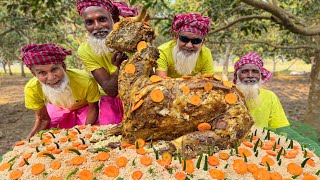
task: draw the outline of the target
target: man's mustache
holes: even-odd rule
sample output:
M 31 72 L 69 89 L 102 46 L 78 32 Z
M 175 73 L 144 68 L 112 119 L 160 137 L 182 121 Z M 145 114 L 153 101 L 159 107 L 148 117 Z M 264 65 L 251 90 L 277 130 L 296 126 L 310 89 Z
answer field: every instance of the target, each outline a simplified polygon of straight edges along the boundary
M 99 30 L 95 30 L 90 34 L 95 35 L 98 33 L 107 33 L 108 34 L 112 31 L 108 29 L 101 29 Z

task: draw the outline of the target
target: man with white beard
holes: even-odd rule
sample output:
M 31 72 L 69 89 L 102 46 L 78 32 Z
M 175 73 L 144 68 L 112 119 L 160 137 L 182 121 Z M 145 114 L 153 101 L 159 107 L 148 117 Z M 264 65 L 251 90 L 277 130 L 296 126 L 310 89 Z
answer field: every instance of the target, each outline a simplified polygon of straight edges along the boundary
M 77 0 L 77 9 L 84 22 L 85 27 L 88 32 L 88 40 L 80 45 L 78 49 L 78 54 L 84 65 L 87 71 L 91 73 L 100 86 L 100 91 L 101 95 L 100 104 L 99 123 L 100 125 L 111 124 L 116 124 L 122 122 L 123 112 L 123 108 L 121 99 L 117 97 L 118 93 L 118 80 L 119 68 L 122 62 L 128 58 L 124 53 L 115 52 L 111 49 L 107 48 L 104 42 L 106 37 L 112 29 L 115 22 L 119 22 L 119 16 L 127 17 L 132 16 L 136 16 L 138 13 L 136 8 L 131 8 L 122 2 L 114 2 L 110 0 Z
M 71 51 L 65 49 L 65 48 L 51 44 L 30 44 L 22 48 L 22 59 L 24 63 L 31 71 L 34 76 L 26 85 L 24 90 L 25 96 L 25 106 L 29 109 L 34 110 L 35 114 L 35 124 L 28 136 L 29 138 L 41 130 L 58 127 L 61 128 L 71 128 L 77 125 L 95 124 L 98 118 L 99 108 L 98 103 L 100 96 L 98 86 L 94 79 L 84 72 L 74 69 L 66 69 L 64 62 L 67 55 L 71 55 Z
M 163 77 L 170 77 L 175 78 L 183 76 L 194 75 L 201 73 L 210 75 L 214 74 L 213 65 L 213 61 L 210 49 L 207 48 L 204 44 L 205 38 L 208 33 L 210 29 L 210 18 L 206 16 L 201 16 L 200 14 L 192 13 L 190 14 L 180 14 L 175 16 L 172 24 L 171 31 L 171 35 L 175 34 L 174 35 L 174 39 L 158 47 L 160 52 L 160 56 L 157 62 L 158 68 L 157 66 L 156 73 L 157 75 Z
M 290 125 L 287 119 L 281 104 L 278 98 L 272 91 L 261 88 L 261 85 L 271 79 L 272 73 L 263 67 L 263 60 L 258 54 L 254 53 L 248 53 L 235 63 L 234 68 L 235 69 L 234 76 L 234 82 L 239 90 L 244 95 L 246 103 L 249 109 L 250 113 L 255 121 L 254 126 L 261 127 L 281 128 Z

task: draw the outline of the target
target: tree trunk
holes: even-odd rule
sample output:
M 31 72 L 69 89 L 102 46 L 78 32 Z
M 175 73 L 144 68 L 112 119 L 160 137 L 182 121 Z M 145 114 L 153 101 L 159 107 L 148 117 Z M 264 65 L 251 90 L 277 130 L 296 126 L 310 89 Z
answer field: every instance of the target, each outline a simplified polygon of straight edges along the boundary
M 7 75 L 6 65 L 7 63 L 6 62 L 2 62 L 3 67 L 5 75 L 6 73 Z
M 231 42 L 227 42 L 226 45 L 225 57 L 225 61 L 223 63 L 223 70 L 222 77 L 224 81 L 227 81 L 228 79 L 228 72 L 229 60 L 231 48 Z
M 8 65 L 9 75 L 13 75 L 12 71 L 11 70 L 11 66 L 9 62 Z
M 315 62 L 312 66 L 310 77 L 311 84 L 309 93 L 308 102 L 308 107 L 305 116 L 305 120 L 303 121 L 315 127 L 319 132 L 320 130 L 320 109 L 319 111 L 320 103 L 320 51 L 317 51 L 315 57 L 314 62 Z
M 277 61 L 275 57 L 274 55 L 272 61 L 273 59 L 273 73 L 277 72 L 276 71 L 276 67 Z
M 21 75 L 22 77 L 26 77 L 26 75 L 24 69 L 24 64 L 25 63 L 21 62 Z

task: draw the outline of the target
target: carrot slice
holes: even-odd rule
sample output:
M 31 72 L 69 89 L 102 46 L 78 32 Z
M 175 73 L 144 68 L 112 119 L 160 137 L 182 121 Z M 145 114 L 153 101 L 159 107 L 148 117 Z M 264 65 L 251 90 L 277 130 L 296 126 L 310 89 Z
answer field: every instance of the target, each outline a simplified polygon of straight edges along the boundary
M 137 45 L 137 49 L 140 53 L 142 50 L 143 49 L 147 47 L 147 43 L 144 41 L 140 41 Z
M 252 152 L 246 148 L 240 148 L 239 147 L 238 152 L 241 157 L 245 157 L 244 156 L 245 153 L 246 157 L 248 157 L 252 155 Z
M 152 91 L 151 91 L 150 95 L 152 100 L 155 102 L 159 102 L 163 101 L 164 97 L 164 96 L 161 90 L 160 89 L 156 89 Z
M 267 153 L 268 154 L 272 156 L 277 156 L 277 153 L 271 150 L 266 151 Z
M 133 145 L 129 143 L 122 143 L 121 146 L 123 148 L 127 148 Z
M 145 145 L 145 140 L 141 138 L 137 138 L 139 139 L 136 139 L 135 144 L 139 145 L 138 146 L 138 148 L 143 148 Z
M 72 144 L 73 147 L 77 147 L 82 144 L 81 143 L 81 142 L 76 142 Z
M 225 178 L 225 173 L 223 171 L 216 169 L 212 169 L 210 170 L 209 171 L 209 172 L 211 176 L 211 177 L 216 179 L 221 180 Z
M 52 169 L 56 170 L 60 168 L 61 167 L 61 163 L 58 161 L 53 161 L 50 166 Z
M 118 157 L 120 158 L 116 159 L 116 165 L 120 167 L 125 167 L 127 165 L 128 159 L 125 157 Z
M 109 159 L 110 155 L 109 153 L 105 152 L 99 152 L 96 157 L 97 160 L 101 161 L 105 161 Z
M 87 134 L 86 133 L 85 138 L 90 139 L 92 136 L 92 134 Z
M 141 171 L 134 171 L 132 175 L 132 179 L 134 180 L 138 180 L 142 178 L 143 174 Z
M 247 165 L 244 161 L 239 159 L 235 159 L 233 165 L 233 169 L 239 174 L 245 174 L 247 171 Z
M 45 170 L 45 166 L 43 164 L 39 163 L 38 164 L 34 164 L 32 167 L 31 171 L 33 175 L 37 175 L 41 173 Z
M 217 157 L 213 156 L 209 156 L 208 161 L 209 164 L 213 166 L 218 166 L 220 163 L 219 159 Z
M 160 76 L 154 75 L 153 75 L 150 77 L 150 81 L 154 83 L 159 82 L 163 80 Z
M 247 166 L 247 170 L 251 173 L 253 174 L 254 173 L 258 170 L 258 166 L 255 164 L 248 164 Z
M 184 168 L 184 162 L 186 162 L 186 167 L 185 172 L 191 174 L 194 172 L 194 165 L 192 160 L 185 160 L 187 161 L 182 161 L 182 165 Z
M 79 172 L 79 176 L 80 180 L 92 180 L 93 178 L 93 173 L 89 170 L 85 169 Z
M 252 175 L 256 178 L 255 179 L 259 180 L 262 179 L 260 180 L 265 179 L 271 179 L 270 174 L 267 170 L 263 168 L 260 168 Z
M 229 81 L 223 81 L 223 85 L 229 88 L 232 88 L 233 85 L 234 84 Z
M 7 169 L 11 166 L 11 163 L 4 163 L 0 165 L 0 171 L 3 171 Z
M 192 77 L 193 76 L 183 75 L 185 76 L 181 76 L 181 78 L 186 79 L 191 79 Z
M 171 153 L 167 152 L 163 152 L 162 154 L 162 158 L 165 162 L 170 164 L 172 160 L 172 156 Z
M 50 152 L 53 154 L 59 154 L 63 151 L 60 149 L 55 149 Z
M 77 149 L 80 150 L 84 150 L 88 148 L 88 145 L 82 144 L 78 146 Z
M 146 166 L 148 166 L 152 163 L 152 159 L 149 157 L 145 155 L 143 156 L 141 156 L 140 159 L 140 163 Z
M 135 111 L 137 109 L 143 104 L 144 100 L 141 99 L 141 100 L 137 102 L 131 110 L 131 112 Z
M 32 153 L 28 153 L 23 155 L 23 159 L 29 159 L 32 155 Z
M 301 180 L 317 180 L 317 177 L 308 173 L 304 173 L 306 174 L 303 174 L 303 179 Z
M 269 157 L 268 156 L 264 156 L 262 159 L 262 164 L 265 166 L 267 166 L 267 163 L 271 166 L 275 164 L 275 161 Z
M 281 177 L 280 173 L 276 172 L 274 172 L 270 174 L 271 180 L 282 180 L 282 175 Z
M 191 105 L 192 104 L 197 106 L 200 105 L 201 101 L 201 98 L 197 95 L 192 95 L 190 98 Z
M 187 95 L 190 93 L 190 88 L 187 86 L 183 86 L 180 88 L 186 96 Z
M 211 82 L 206 82 L 208 83 L 205 83 L 204 88 L 205 92 L 206 90 L 207 92 L 212 90 L 213 88 L 213 84 Z
M 80 165 L 85 162 L 86 162 L 86 158 L 81 156 L 77 156 L 75 157 L 70 160 L 70 164 L 75 165 Z
M 296 175 L 301 175 L 303 171 L 303 170 L 300 165 L 299 165 L 295 163 L 291 162 L 292 163 L 289 163 L 287 167 L 287 171 L 291 174 L 295 176 Z
M 114 23 L 113 27 L 113 31 L 117 31 L 119 27 L 119 24 L 121 23 L 117 22 L 115 23 Z
M 252 146 L 254 145 L 250 142 L 246 140 L 242 142 L 244 145 L 250 148 L 254 147 Z
M 186 178 L 186 174 L 182 172 L 177 172 L 175 175 L 176 180 L 185 180 Z
M 15 143 L 15 146 L 20 146 L 24 144 L 26 142 L 22 141 L 19 141 Z
M 203 123 L 198 124 L 197 129 L 200 131 L 206 131 L 211 129 L 211 125 L 208 123 L 205 122 Z
M 23 159 L 19 164 L 19 167 L 23 167 L 26 163 Z
M 220 152 L 219 154 L 219 158 L 223 160 L 228 160 L 230 156 L 228 153 Z
M 315 167 L 315 163 L 313 159 L 308 159 L 310 160 L 307 160 L 306 164 L 307 164 L 312 167 Z
M 238 100 L 238 98 L 236 94 L 232 93 L 228 93 L 227 95 L 226 93 L 225 99 L 226 103 L 231 104 L 235 104 Z
M 134 74 L 136 70 L 136 68 L 134 64 L 127 64 L 125 67 L 125 72 L 129 74 Z
M 67 137 L 63 137 L 62 139 L 61 137 L 59 141 L 61 142 L 65 142 L 69 139 Z
M 137 154 L 144 155 L 146 154 L 146 150 L 144 148 L 140 148 L 136 150 Z
M 106 176 L 107 175 L 109 177 L 117 177 L 119 174 L 119 169 L 115 166 L 109 165 L 111 166 L 106 167 L 104 172 Z
M 20 178 L 23 174 L 23 171 L 19 170 L 15 170 L 11 172 L 9 176 L 10 180 L 16 180 Z

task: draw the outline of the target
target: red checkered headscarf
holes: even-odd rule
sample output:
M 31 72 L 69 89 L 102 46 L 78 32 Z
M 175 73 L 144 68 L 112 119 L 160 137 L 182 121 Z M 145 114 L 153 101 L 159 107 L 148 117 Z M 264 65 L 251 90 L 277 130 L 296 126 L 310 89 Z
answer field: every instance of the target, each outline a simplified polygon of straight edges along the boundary
M 130 7 L 124 2 L 114 2 L 110 0 L 77 0 L 77 8 L 78 12 L 80 15 L 81 16 L 83 11 L 87 8 L 91 6 L 95 6 L 102 7 L 109 11 L 112 15 L 114 22 L 118 22 L 120 20 L 119 17 L 119 16 L 126 17 L 130 17 L 137 16 L 138 14 L 138 9 L 135 7 Z
M 56 64 L 63 63 L 63 62 L 66 58 L 67 55 L 71 55 L 72 53 L 71 51 L 59 46 L 57 46 L 53 44 L 31 44 L 24 46 L 22 49 L 22 60 L 26 66 L 30 69 L 31 69 L 32 65 L 37 65 Z
M 234 68 L 235 69 L 234 76 L 234 80 L 233 80 L 236 85 L 237 77 L 237 73 L 238 71 L 243 65 L 248 64 L 253 64 L 259 67 L 260 70 L 262 83 L 264 83 L 271 79 L 272 77 L 272 73 L 263 67 L 264 64 L 262 58 L 257 54 L 253 52 L 252 52 L 243 56 L 240 60 L 235 63 Z
M 208 33 L 210 29 L 210 18 L 206 16 L 201 16 L 200 14 L 194 13 L 190 13 L 192 14 L 180 14 L 175 16 L 171 27 L 171 34 L 174 33 L 179 33 L 180 31 L 185 32 L 191 32 L 201 36 L 206 36 Z

